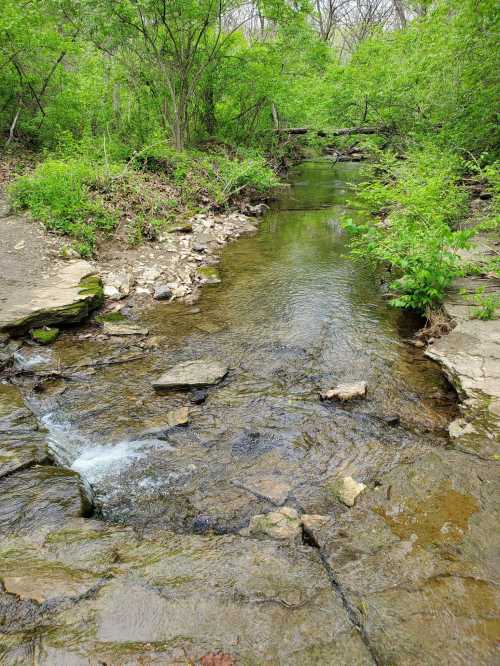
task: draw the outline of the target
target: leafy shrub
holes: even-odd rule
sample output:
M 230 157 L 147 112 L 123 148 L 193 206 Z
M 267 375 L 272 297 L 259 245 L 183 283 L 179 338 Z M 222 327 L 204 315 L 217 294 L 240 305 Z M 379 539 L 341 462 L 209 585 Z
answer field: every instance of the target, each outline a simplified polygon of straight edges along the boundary
M 344 227 L 353 235 L 352 251 L 355 256 L 367 258 L 390 266 L 395 277 L 390 286 L 395 295 L 391 302 L 395 306 L 422 310 L 440 301 L 446 288 L 456 276 L 461 274 L 460 259 L 455 250 L 465 247 L 473 231 L 454 231 L 453 226 L 466 211 L 467 195 L 457 184 L 460 173 L 461 163 L 457 157 L 433 146 L 427 146 L 411 150 L 406 161 L 387 160 L 378 166 L 385 174 L 384 181 L 365 185 L 360 194 L 365 207 L 372 211 L 383 209 L 385 216 L 382 220 L 371 219 L 358 225 L 349 219 L 344 221 Z
M 181 188 L 182 195 L 185 200 L 204 205 L 214 204 L 219 207 L 225 207 L 237 195 L 244 192 L 264 193 L 279 184 L 278 178 L 262 156 L 255 152 L 246 151 L 242 153 L 230 155 L 217 152 L 208 153 L 192 150 L 179 152 L 163 144 L 142 151 L 137 157 L 137 162 L 147 169 L 157 172 L 163 172 L 172 178 L 173 182 Z
M 92 253 L 96 240 L 97 231 L 111 231 L 116 223 L 116 218 L 108 212 L 92 191 L 102 186 L 105 179 L 98 167 L 87 162 L 74 159 L 64 161 L 52 159 L 48 159 L 37 167 L 31 174 L 20 177 L 13 184 L 9 190 L 15 208 L 28 208 L 34 217 L 40 220 L 50 229 L 72 237 L 76 242 L 75 246 L 83 257 Z

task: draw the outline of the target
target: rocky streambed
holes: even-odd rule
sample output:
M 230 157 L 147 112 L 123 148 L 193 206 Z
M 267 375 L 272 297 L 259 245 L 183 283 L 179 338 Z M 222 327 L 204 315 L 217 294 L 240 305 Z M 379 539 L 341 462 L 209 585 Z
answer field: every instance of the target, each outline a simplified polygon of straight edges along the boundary
M 291 177 L 292 186 L 262 221 L 260 234 L 240 240 L 224 252 L 220 269 L 222 283 L 206 287 L 197 305 L 129 299 L 122 311 L 126 334 L 104 334 L 92 324 L 65 332 L 52 347 L 22 346 L 0 392 L 0 529 L 1 631 L 0 664 L 336 664 L 494 664 L 498 627 L 497 461 L 492 451 L 493 428 L 475 428 L 476 446 L 459 447 L 447 429 L 459 416 L 455 394 L 437 366 L 407 342 L 418 323 L 386 307 L 374 272 L 345 258 L 345 241 L 337 221 L 348 207 L 349 183 L 359 178 L 355 166 L 312 162 L 301 165 Z

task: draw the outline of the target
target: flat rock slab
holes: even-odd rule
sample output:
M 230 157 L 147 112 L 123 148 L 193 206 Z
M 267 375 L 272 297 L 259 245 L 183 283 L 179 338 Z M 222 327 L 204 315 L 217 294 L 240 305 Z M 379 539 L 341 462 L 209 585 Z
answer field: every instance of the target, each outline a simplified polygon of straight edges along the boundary
M 493 278 L 475 278 L 456 280 L 443 305 L 456 324 L 454 329 L 427 348 L 426 355 L 439 363 L 464 403 L 464 413 L 466 420 L 460 424 L 460 430 L 453 424 L 451 433 L 456 446 L 462 449 L 475 452 L 483 457 L 497 459 L 498 451 L 498 434 L 500 427 L 500 319 L 482 320 L 473 318 L 477 313 L 478 307 L 471 302 L 471 296 L 480 288 L 485 289 L 485 294 L 500 298 L 500 280 Z M 469 294 L 464 296 L 463 291 Z
M 174 389 L 188 389 L 194 387 L 201 387 L 213 385 L 218 383 L 227 375 L 229 368 L 218 361 L 210 359 L 199 359 L 201 360 L 188 361 L 177 365 L 172 368 L 159 377 L 153 384 L 154 389 L 159 392 Z
M 315 666 L 322 664 L 373 665 L 373 660 L 332 585 L 317 553 L 311 548 L 299 545 L 284 546 L 282 542 L 229 536 L 217 537 L 183 536 L 157 531 L 137 544 L 133 537 L 112 544 L 108 535 L 60 532 L 28 556 L 36 559 L 37 566 L 47 580 L 52 566 L 55 573 L 67 557 L 68 542 L 84 549 L 88 556 L 78 577 L 74 567 L 68 568 L 62 590 L 70 592 L 75 579 L 84 587 L 85 575 L 95 560 L 108 563 L 107 577 L 95 592 L 73 604 L 55 604 L 44 618 L 37 636 L 37 664 L 44 666 L 59 664 L 92 664 L 102 662 L 114 666 L 125 664 L 285 664 L 289 666 Z M 19 649 L 31 637 L 20 631 L 28 614 L 17 613 L 10 630 L 19 629 L 3 651 L 5 663 L 16 663 L 8 647 Z M 208 661 L 208 655 L 218 654 L 228 655 L 226 661 Z M 8 572 L 9 580 L 17 574 L 15 562 L 9 562 Z M 26 563 L 17 564 L 20 577 L 27 570 Z M 86 541 L 90 542 L 95 555 L 89 558 Z M 23 594 L 33 595 L 33 591 L 20 588 Z M 42 589 L 36 594 L 45 595 L 46 591 Z
M 109 322 L 105 321 L 103 326 L 103 330 L 106 334 L 115 336 L 119 336 L 126 335 L 124 336 L 133 335 L 146 336 L 149 332 L 148 328 L 141 327 L 133 324 L 127 323 L 121 323 Z
M 0 296 L 2 303 L 0 315 L 0 331 L 23 333 L 29 329 L 53 324 L 78 322 L 89 315 L 91 311 L 102 304 L 103 295 L 101 283 L 92 266 L 87 261 L 74 261 L 61 264 L 47 276 L 38 275 L 34 284 L 35 276 L 30 276 L 30 267 L 26 268 L 26 281 L 10 280 L 0 280 Z
M 4 384 L 0 384 L 0 478 L 14 472 L 39 463 L 48 462 L 48 449 L 46 433 L 43 429 L 39 429 L 37 422 L 31 411 L 26 407 L 20 392 L 16 386 Z
M 421 456 L 412 464 L 399 465 L 383 476 L 380 486 L 363 492 L 352 509 L 344 512 L 328 524 L 315 530 L 314 537 L 351 607 L 356 610 L 368 641 L 381 664 L 402 664 L 407 665 L 451 663 L 488 666 L 496 660 L 500 596 L 497 584 L 500 534 L 497 528 L 499 511 L 498 472 L 492 464 L 463 453 L 437 450 Z

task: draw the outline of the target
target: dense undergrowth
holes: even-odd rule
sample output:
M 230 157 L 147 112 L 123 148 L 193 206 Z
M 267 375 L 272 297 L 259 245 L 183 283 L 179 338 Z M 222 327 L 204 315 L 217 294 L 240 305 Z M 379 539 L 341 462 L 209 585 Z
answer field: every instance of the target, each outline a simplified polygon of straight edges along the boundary
M 340 81 L 360 105 L 364 95 L 367 105 L 366 119 L 389 128 L 384 138 L 364 139 L 376 158 L 367 172 L 367 181 L 361 189 L 362 202 L 372 214 L 365 224 L 356 224 L 347 219 L 343 225 L 352 233 L 353 256 L 370 259 L 390 269 L 392 301 L 395 306 L 415 308 L 422 311 L 439 304 L 453 278 L 471 273 L 500 275 L 498 258 L 481 265 L 463 261 L 461 251 L 474 242 L 474 236 L 481 230 L 499 237 L 499 138 L 495 103 L 499 88 L 497 36 L 498 32 L 498 13 L 490 0 L 455 2 L 432 2 L 432 10 L 405 30 L 373 37 L 365 41 L 343 72 Z M 474 209 L 478 196 L 489 203 Z M 483 310 L 495 317 L 496 307 Z
M 60 153 L 43 160 L 31 173 L 18 178 L 10 188 L 11 201 L 17 209 L 27 208 L 52 231 L 67 235 L 73 240 L 73 247 L 83 257 L 92 255 L 99 239 L 104 238 L 120 224 L 124 227 L 125 236 L 131 244 L 156 239 L 159 233 L 180 225 L 196 213 L 204 211 L 222 210 L 243 197 L 263 195 L 279 184 L 278 178 L 262 157 L 249 151 L 241 151 L 237 154 L 227 155 L 224 151 L 207 153 L 194 150 L 175 151 L 162 142 L 132 154 L 126 162 L 88 156 L 88 147 L 72 146 L 71 157 Z

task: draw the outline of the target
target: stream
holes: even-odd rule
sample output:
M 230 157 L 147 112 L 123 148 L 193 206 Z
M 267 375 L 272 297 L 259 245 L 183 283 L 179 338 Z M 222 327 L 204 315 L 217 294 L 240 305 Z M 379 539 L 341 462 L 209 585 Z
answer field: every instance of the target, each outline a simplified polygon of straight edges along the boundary
M 438 367 L 407 342 L 420 323 L 407 313 L 390 308 L 380 289 L 380 280 L 372 268 L 347 257 L 346 238 L 339 223 L 343 214 L 362 215 L 359 211 L 349 211 L 349 199 L 355 197 L 352 185 L 361 179 L 358 165 L 319 160 L 302 163 L 292 170 L 287 188 L 264 217 L 258 234 L 241 239 L 223 251 L 220 268 L 223 283 L 205 288 L 197 306 L 156 302 L 145 309 L 130 307 L 126 315 L 151 331 L 144 344 L 134 337 L 106 339 L 84 328 L 63 337 L 49 350 L 34 349 L 20 361 L 37 369 L 72 368 L 71 381 L 52 380 L 30 398 L 30 405 L 50 431 L 51 450 L 57 461 L 78 471 L 91 486 L 100 517 L 141 527 L 165 527 L 180 532 L 235 532 L 247 525 L 250 517 L 284 503 L 310 514 L 334 514 L 339 505 L 328 489 L 328 479 L 347 475 L 371 485 L 398 464 L 415 459 L 422 448 L 446 446 L 446 426 L 456 412 L 455 398 Z M 208 356 L 228 364 L 230 372 L 220 385 L 210 388 L 205 403 L 196 405 L 185 391 L 156 396 L 150 384 L 159 374 L 179 362 Z M 350 403 L 320 402 L 318 392 L 342 382 L 366 380 L 368 398 Z M 169 427 L 169 412 L 188 405 L 189 424 Z M 98 365 L 113 359 L 125 362 Z

